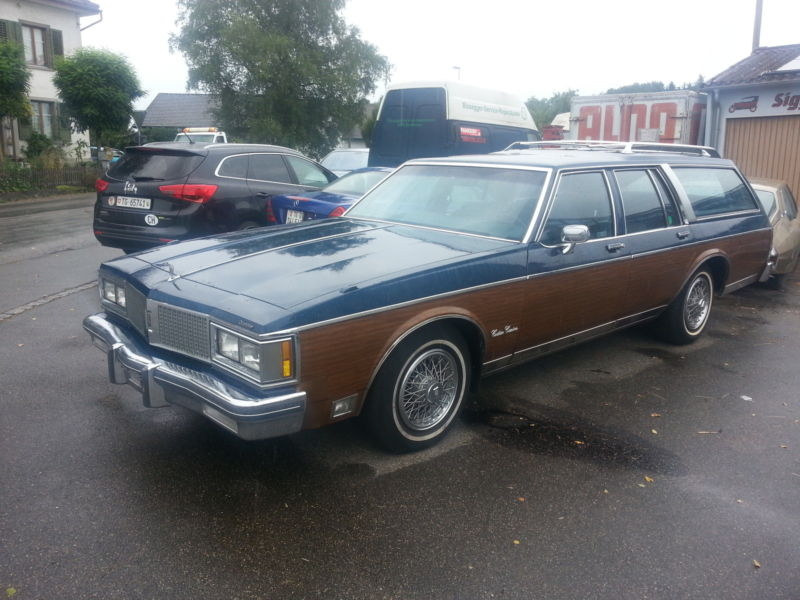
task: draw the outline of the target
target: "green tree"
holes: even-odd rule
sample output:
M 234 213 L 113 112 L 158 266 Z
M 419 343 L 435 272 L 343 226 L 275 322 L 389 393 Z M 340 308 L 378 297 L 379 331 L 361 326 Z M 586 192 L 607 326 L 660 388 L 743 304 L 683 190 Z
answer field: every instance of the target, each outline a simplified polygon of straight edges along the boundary
M 577 91 L 571 89 L 566 91 L 555 93 L 549 98 L 541 98 L 531 97 L 526 102 L 536 125 L 540 129 L 545 126 L 549 125 L 557 114 L 570 111 L 570 102 L 572 97 L 577 95 Z
M 29 117 L 31 113 L 31 107 L 28 97 L 31 74 L 26 65 L 23 48 L 19 43 L 0 41 L 0 123 L 5 117 L 20 118 Z M 5 136 L 0 136 L 0 160 L 3 160 L 6 154 L 3 140 Z
M 107 141 L 127 132 L 133 110 L 133 102 L 144 95 L 134 69 L 124 57 L 102 50 L 83 48 L 56 63 L 54 81 L 67 113 L 78 132 L 89 131 L 92 142 L 96 145 L 110 145 Z
M 347 25 L 340 14 L 346 0 L 179 0 L 181 30 L 171 38 L 172 47 L 183 52 L 189 67 L 189 88 L 209 92 L 219 99 L 216 117 L 229 135 L 246 141 L 286 145 L 320 157 L 336 145 L 340 138 L 362 120 L 367 96 L 376 90 L 376 82 L 388 76 L 390 65 L 374 46 L 360 39 L 359 29 Z
M 604 94 L 619 94 L 643 92 L 656 92 L 667 91 L 671 89 L 674 90 L 675 88 L 674 84 L 670 83 L 671 87 L 659 81 L 653 81 L 649 82 L 643 83 L 636 82 L 632 84 L 622 86 L 615 88 L 609 88 Z
M 371 147 L 372 140 L 372 136 L 377 119 L 377 117 L 382 98 L 368 111 L 368 114 L 361 123 L 361 131 L 366 147 Z

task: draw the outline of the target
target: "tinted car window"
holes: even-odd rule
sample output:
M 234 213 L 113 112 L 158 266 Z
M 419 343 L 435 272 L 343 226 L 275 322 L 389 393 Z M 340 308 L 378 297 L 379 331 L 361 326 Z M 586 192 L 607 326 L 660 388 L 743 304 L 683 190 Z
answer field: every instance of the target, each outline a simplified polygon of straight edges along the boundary
M 176 179 L 184 177 L 194 171 L 204 160 L 204 156 L 194 154 L 190 154 L 160 150 L 156 152 L 131 149 L 120 160 L 113 163 L 108 172 L 108 176 L 115 179 L 126 179 L 131 178 L 138 181 Z
M 333 151 L 326 156 L 321 162 L 322 165 L 331 170 L 336 171 L 347 171 L 362 168 L 367 166 L 368 158 L 368 152 L 352 151 L 342 150 L 344 151 Z
M 247 174 L 249 155 L 238 155 L 224 158 L 218 168 L 217 173 L 219 176 L 245 179 Z
M 754 200 L 744 183 L 733 169 L 717 169 L 672 167 L 685 190 L 697 217 L 708 216 L 758 208 Z
M 299 183 L 303 185 L 318 187 L 323 187 L 329 183 L 328 178 L 324 172 L 311 162 L 298 157 L 287 155 L 286 158 L 294 171 Z
M 776 202 L 776 198 L 775 193 L 769 191 L 756 189 L 755 192 L 765 211 L 770 216 L 775 208 Z
M 797 216 L 797 208 L 795 199 L 791 192 L 788 188 L 784 188 L 784 192 L 783 196 L 785 201 L 785 209 L 790 220 L 791 219 L 795 219 Z
M 674 226 L 679 225 L 682 221 L 679 213 L 674 201 L 673 196 L 669 193 L 660 173 L 656 171 L 650 171 L 652 178 L 652 180 L 657 189 L 662 200 L 666 216 L 668 226 Z
M 363 195 L 368 190 L 382 180 L 388 175 L 388 171 L 367 171 L 347 174 L 327 185 L 324 189 L 326 192 L 359 196 Z
M 250 157 L 248 178 L 257 180 L 289 183 L 293 183 L 292 178 L 284 161 L 281 155 L 277 154 L 252 154 Z
M 548 245 L 560 244 L 563 227 L 567 225 L 585 225 L 589 228 L 590 238 L 601 238 L 614 236 L 613 215 L 610 198 L 603 173 L 598 172 L 563 175 L 561 180 L 540 241 Z
M 633 233 L 665 227 L 666 221 L 663 206 L 659 195 L 647 170 L 626 170 L 614 172 L 621 194 L 625 213 L 626 233 Z

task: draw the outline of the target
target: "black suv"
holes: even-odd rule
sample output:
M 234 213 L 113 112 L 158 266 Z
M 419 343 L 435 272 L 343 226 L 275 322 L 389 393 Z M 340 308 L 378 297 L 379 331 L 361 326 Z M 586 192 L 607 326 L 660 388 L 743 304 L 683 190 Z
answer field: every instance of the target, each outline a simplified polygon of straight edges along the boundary
M 319 189 L 335 179 L 336 175 L 295 150 L 277 146 L 253 144 L 202 144 L 159 143 L 127 149 L 124 157 L 113 165 L 103 177 L 96 182 L 97 196 L 93 224 L 95 236 L 102 245 L 116 247 L 131 252 L 170 242 L 223 232 L 257 227 L 274 223 L 269 202 L 272 196 Z

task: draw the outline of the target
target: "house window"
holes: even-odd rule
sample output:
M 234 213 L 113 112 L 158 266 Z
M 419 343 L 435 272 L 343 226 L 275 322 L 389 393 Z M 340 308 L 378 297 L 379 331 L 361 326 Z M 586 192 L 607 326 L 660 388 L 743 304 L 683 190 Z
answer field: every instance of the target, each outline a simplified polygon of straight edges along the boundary
M 46 30 L 43 28 L 25 25 L 21 25 L 25 59 L 28 64 L 44 66 L 46 62 L 45 50 Z
M 31 101 L 32 109 L 33 112 L 31 122 L 33 130 L 46 136 L 52 139 L 54 130 L 54 103 L 50 102 Z

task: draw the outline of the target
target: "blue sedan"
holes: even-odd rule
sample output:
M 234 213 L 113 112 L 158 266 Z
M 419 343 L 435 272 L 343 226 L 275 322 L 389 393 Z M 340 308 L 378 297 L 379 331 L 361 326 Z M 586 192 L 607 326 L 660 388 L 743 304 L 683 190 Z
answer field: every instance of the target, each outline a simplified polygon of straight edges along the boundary
M 272 213 L 275 223 L 281 224 L 290 223 L 297 223 L 309 220 L 341 216 L 353 203 L 381 181 L 395 169 L 383 167 L 361 168 L 341 177 L 320 190 L 312 192 L 306 192 L 301 195 L 283 195 L 274 197 L 271 202 Z

